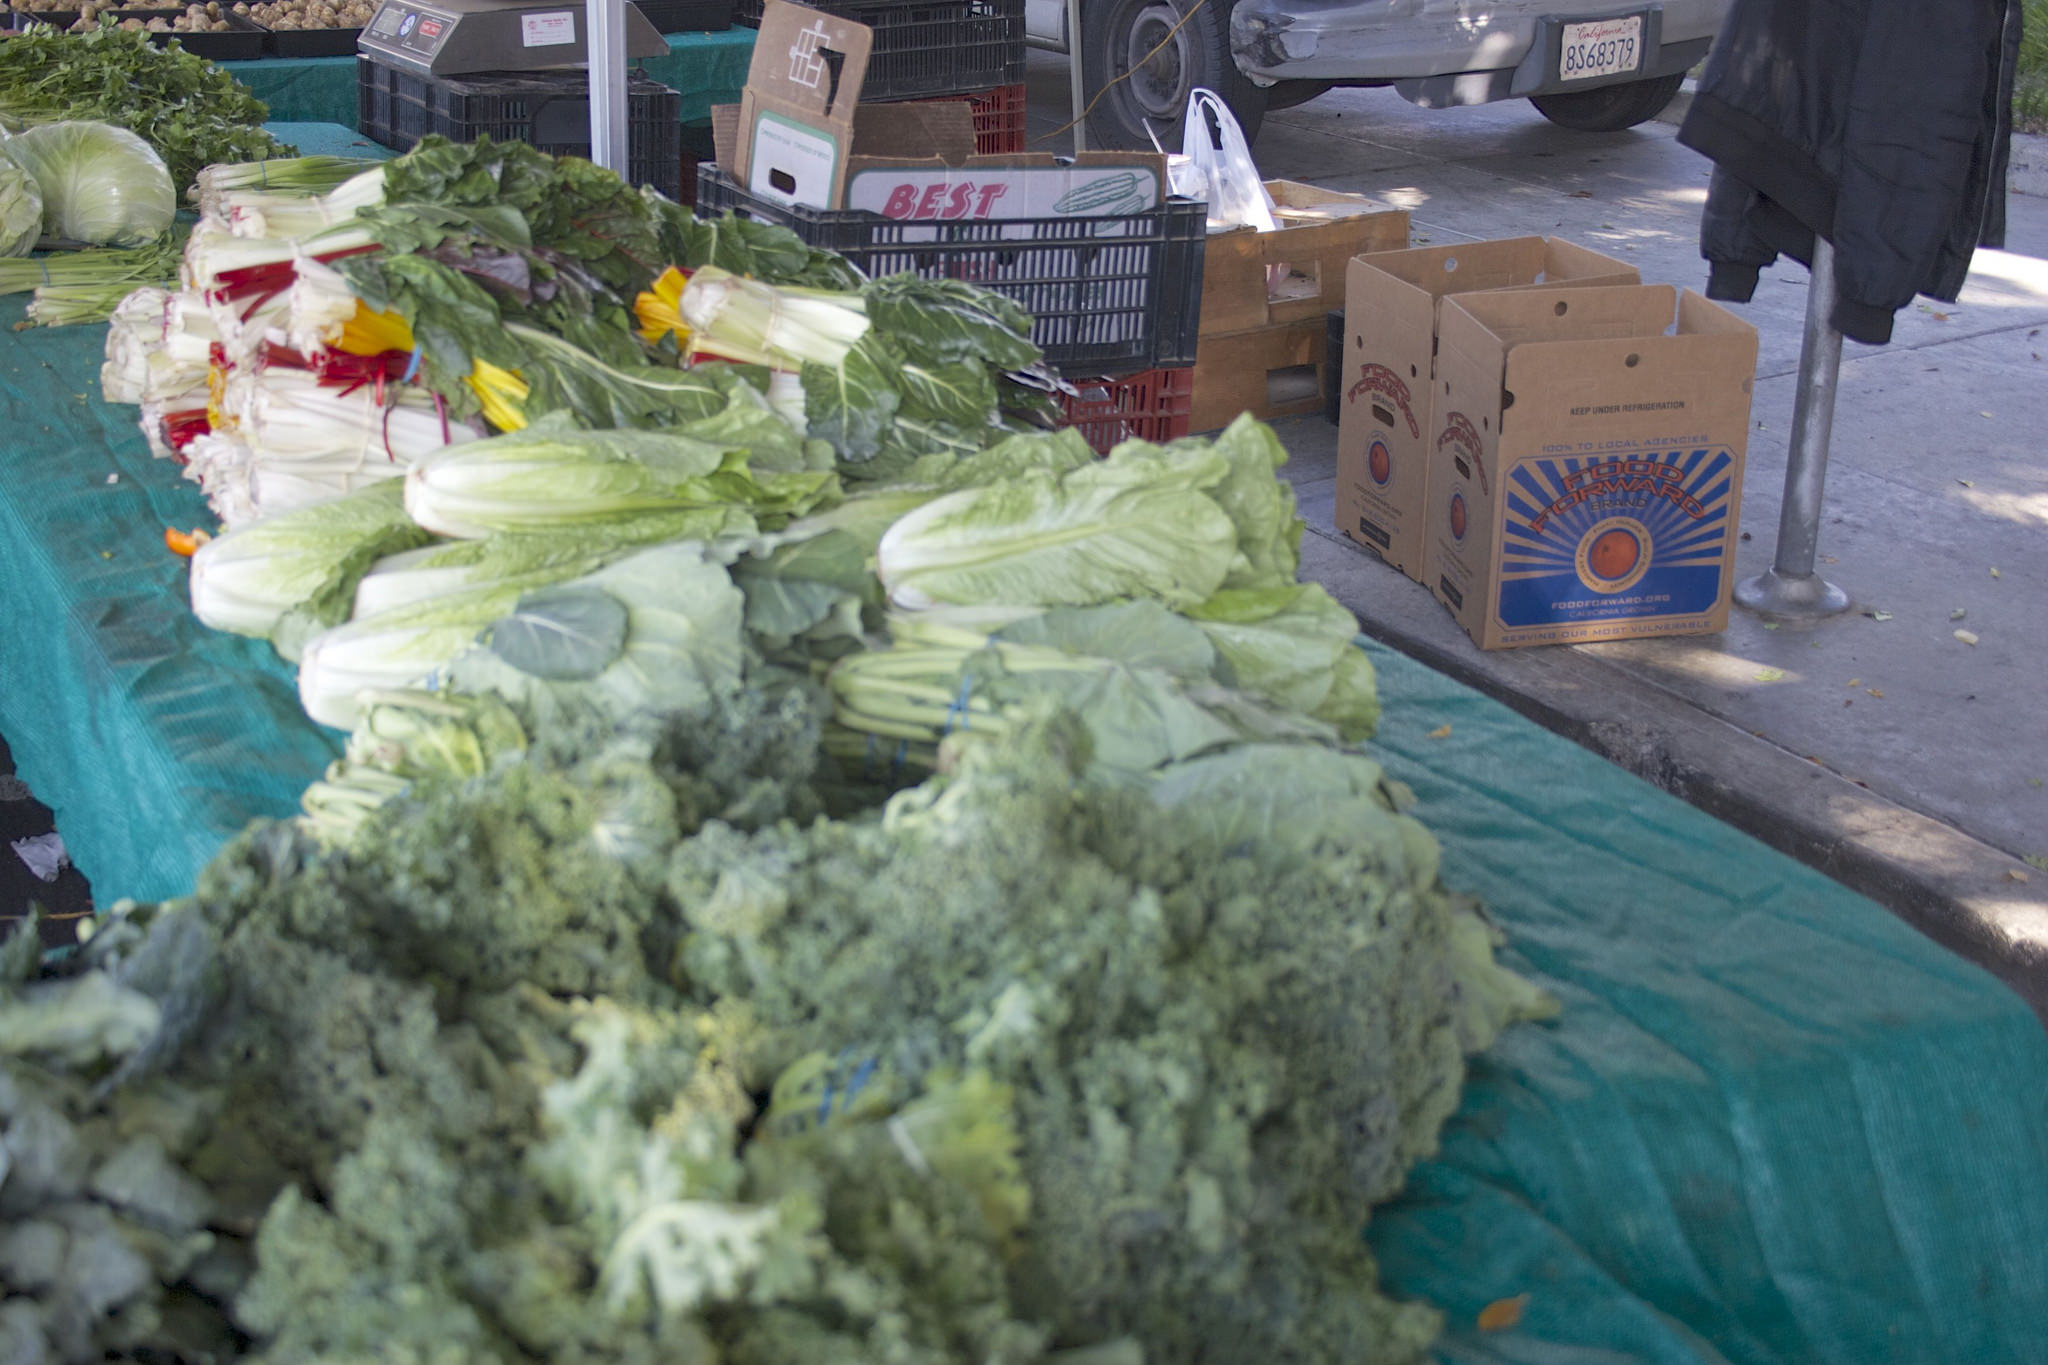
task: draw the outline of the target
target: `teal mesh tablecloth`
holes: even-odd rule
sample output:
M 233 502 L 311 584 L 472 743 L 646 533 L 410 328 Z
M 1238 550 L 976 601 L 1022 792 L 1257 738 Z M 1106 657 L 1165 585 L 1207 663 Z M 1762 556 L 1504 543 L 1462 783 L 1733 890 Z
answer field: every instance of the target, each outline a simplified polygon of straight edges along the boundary
M 294 674 L 265 643 L 207 631 L 190 615 L 185 598 L 185 562 L 164 548 L 163 529 L 214 525 L 201 493 L 168 462 L 153 459 L 136 425 L 137 409 L 103 403 L 98 380 L 106 327 L 13 330 L 26 300 L 0 299 L 0 390 L 7 429 L 0 443 L 0 732 L 12 747 L 21 777 L 56 813 L 58 829 L 102 905 L 122 896 L 153 899 L 184 893 L 223 841 L 255 817 L 291 814 L 301 791 L 339 751 L 335 738 L 306 721 L 297 703 Z M 278 124 L 266 126 L 304 152 L 384 159 L 391 154 L 332 124 Z
M 1483 898 L 1513 940 L 1506 958 L 1563 998 L 1559 1023 L 1515 1029 L 1477 1065 L 1438 1160 L 1425 1164 L 1369 1232 L 1391 1289 L 1445 1306 L 1454 1322 L 1442 1356 L 1456 1365 L 1697 1365 L 2031 1365 L 2048 1360 L 2048 1036 L 2022 1001 L 1983 972 L 1935 947 L 1877 906 L 1420 665 L 1375 647 L 1387 717 L 1377 749 L 1443 843 L 1446 882 Z M 1483 1305 L 1527 1293 L 1521 1328 L 1493 1335 L 1473 1328 Z
M 279 121 L 334 123 L 354 130 L 358 125 L 357 65 L 352 57 L 296 59 L 273 58 L 225 63 L 223 68 L 243 82 L 269 106 L 271 118 Z M 726 32 L 668 35 L 668 55 L 643 59 L 637 63 L 650 77 L 682 93 L 682 123 L 705 123 L 712 105 L 737 103 L 746 81 L 755 35 L 753 29 L 735 28 Z

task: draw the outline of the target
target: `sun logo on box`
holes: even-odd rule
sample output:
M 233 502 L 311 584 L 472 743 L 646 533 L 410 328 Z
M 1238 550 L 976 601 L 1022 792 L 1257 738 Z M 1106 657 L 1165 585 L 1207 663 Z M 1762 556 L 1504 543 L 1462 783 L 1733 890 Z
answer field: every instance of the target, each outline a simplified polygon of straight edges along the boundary
M 1582 535 L 1577 548 L 1575 563 L 1580 580 L 1587 588 L 1604 595 L 1626 591 L 1640 581 L 1652 561 L 1654 544 L 1651 533 L 1641 522 L 1629 517 L 1613 517 L 1598 522 Z

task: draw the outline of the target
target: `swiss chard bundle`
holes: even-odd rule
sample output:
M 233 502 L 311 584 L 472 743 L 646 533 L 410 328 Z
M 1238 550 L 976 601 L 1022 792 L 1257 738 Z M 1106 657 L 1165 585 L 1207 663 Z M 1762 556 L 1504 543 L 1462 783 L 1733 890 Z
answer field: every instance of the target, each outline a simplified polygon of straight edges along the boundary
M 850 477 L 897 479 L 916 461 L 936 453 L 969 455 L 1003 433 L 1003 375 L 1041 369 L 1042 355 L 1029 339 L 1030 318 L 1009 299 L 961 282 L 900 275 L 867 284 L 857 292 L 777 287 L 707 266 L 693 273 L 677 305 L 688 332 L 686 354 L 763 364 L 800 375 L 806 429 L 832 444 Z

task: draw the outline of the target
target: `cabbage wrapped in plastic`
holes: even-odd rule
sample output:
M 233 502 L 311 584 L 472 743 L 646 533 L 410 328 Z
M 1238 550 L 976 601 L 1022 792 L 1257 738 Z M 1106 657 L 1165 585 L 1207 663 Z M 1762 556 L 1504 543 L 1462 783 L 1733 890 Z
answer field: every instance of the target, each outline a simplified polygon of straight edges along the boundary
M 44 208 L 43 198 L 35 179 L 18 164 L 0 154 L 0 256 L 18 257 L 30 254 L 41 236 Z
M 167 166 L 148 143 L 130 131 L 99 122 L 65 121 L 28 128 L 3 144 L 11 159 L 30 174 L 41 194 L 43 233 L 48 237 L 92 245 L 137 246 L 157 237 L 172 225 L 176 211 L 176 194 Z

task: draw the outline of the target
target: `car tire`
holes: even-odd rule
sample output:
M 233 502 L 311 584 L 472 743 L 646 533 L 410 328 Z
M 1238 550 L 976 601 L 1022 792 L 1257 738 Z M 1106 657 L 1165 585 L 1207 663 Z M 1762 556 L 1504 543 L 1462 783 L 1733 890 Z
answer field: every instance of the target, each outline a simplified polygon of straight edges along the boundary
M 1551 122 L 1575 131 L 1608 132 L 1624 130 L 1654 119 L 1675 98 L 1684 78 L 1683 72 L 1650 79 L 1604 86 L 1588 90 L 1529 97 L 1533 105 Z
M 1193 0 L 1092 0 L 1083 8 L 1082 35 L 1085 75 L 1093 108 L 1087 124 L 1091 145 L 1123 150 L 1150 150 L 1156 135 L 1160 148 L 1178 153 L 1189 92 L 1200 86 L 1214 90 L 1231 108 L 1249 142 L 1255 138 L 1266 107 L 1265 92 L 1242 75 L 1231 56 L 1229 38 L 1230 0 L 1210 0 L 1187 18 Z

